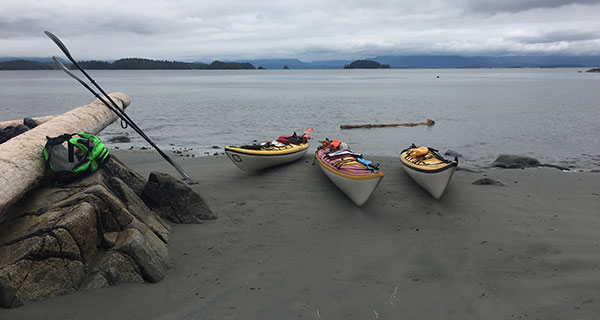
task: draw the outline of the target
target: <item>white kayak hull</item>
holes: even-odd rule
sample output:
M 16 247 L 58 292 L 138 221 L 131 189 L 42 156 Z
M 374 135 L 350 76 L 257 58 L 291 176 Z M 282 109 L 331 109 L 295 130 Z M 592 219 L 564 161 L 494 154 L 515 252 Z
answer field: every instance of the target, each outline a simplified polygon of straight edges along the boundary
M 225 153 L 234 164 L 239 168 L 245 171 L 256 171 L 271 167 L 288 163 L 301 159 L 307 153 L 308 147 L 293 153 L 269 155 L 260 155 L 243 153 L 225 149 Z
M 319 161 L 320 166 L 322 170 L 329 179 L 357 205 L 360 206 L 364 204 L 370 197 L 383 178 L 383 176 L 379 176 L 368 179 L 353 179 L 337 174 L 328 168 Z
M 403 167 L 406 173 L 418 184 L 423 188 L 430 193 L 433 198 L 438 199 L 442 196 L 453 174 L 456 169 L 456 166 L 449 167 L 445 170 L 438 172 L 423 172 L 410 167 L 403 163 Z

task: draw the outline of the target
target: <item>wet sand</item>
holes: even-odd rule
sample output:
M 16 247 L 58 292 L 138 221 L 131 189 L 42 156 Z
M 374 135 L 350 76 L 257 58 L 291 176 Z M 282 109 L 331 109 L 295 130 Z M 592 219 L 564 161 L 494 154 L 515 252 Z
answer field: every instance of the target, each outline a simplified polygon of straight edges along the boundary
M 555 169 L 491 170 L 480 173 L 457 171 L 441 199 L 434 200 L 402 171 L 399 159 L 375 158 L 387 174 L 373 196 L 361 207 L 356 207 L 323 174 L 309 152 L 305 158 L 292 164 L 253 174 L 240 171 L 224 155 L 200 158 L 174 158 L 200 183 L 192 188 L 203 195 L 219 219 L 198 225 L 173 225 L 168 251 L 173 265 L 161 283 L 125 285 L 29 303 L 17 309 L 0 309 L 0 319 L 401 319 L 600 319 L 600 173 L 566 173 Z M 115 152 L 122 161 L 145 176 L 152 170 L 178 174 L 154 152 Z M 502 181 L 506 186 L 472 185 L 473 181 L 486 177 Z

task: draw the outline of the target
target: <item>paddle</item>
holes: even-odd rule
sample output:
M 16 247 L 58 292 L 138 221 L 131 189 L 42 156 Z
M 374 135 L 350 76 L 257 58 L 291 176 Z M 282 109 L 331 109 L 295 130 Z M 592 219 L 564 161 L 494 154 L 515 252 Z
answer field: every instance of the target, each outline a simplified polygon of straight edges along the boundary
M 178 173 L 182 176 L 183 180 L 189 184 L 196 184 L 197 182 L 190 176 L 175 162 L 166 155 L 133 121 L 111 98 L 81 67 L 73 58 L 64 44 L 56 36 L 46 30 L 44 33 L 58 46 L 69 59 L 90 81 L 111 103 L 110 104 L 104 99 L 93 89 L 82 80 L 76 76 L 71 72 L 55 57 L 52 58 L 60 67 L 64 71 L 70 76 L 75 79 L 93 94 L 97 98 L 102 102 L 123 121 L 130 126 L 156 150 L 169 164 L 175 168 Z

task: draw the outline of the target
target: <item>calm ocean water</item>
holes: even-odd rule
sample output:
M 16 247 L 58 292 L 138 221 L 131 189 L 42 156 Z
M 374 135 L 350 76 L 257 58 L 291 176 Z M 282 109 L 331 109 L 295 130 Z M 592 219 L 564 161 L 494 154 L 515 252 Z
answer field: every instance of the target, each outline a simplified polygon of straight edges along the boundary
M 93 71 L 89 72 L 107 92 L 121 91 L 131 96 L 133 101 L 127 112 L 146 133 L 165 150 L 182 147 L 193 148 L 196 155 L 202 155 L 228 145 L 270 140 L 279 136 L 314 126 L 314 139 L 335 138 L 348 142 L 353 150 L 368 155 L 395 156 L 412 142 L 437 148 L 443 152 L 450 148 L 464 156 L 463 164 L 470 167 L 488 166 L 500 154 L 520 154 L 534 157 L 543 162 L 586 170 L 600 170 L 600 74 L 578 73 L 581 69 L 564 69 L 493 69 L 357 70 L 175 71 Z M 93 100 L 93 96 L 84 88 L 61 71 L 0 71 L 0 121 L 62 113 Z M 421 122 L 428 118 L 435 120 L 434 126 L 341 130 L 340 124 Z M 114 135 L 128 134 L 132 142 L 119 144 L 111 143 L 109 147 L 147 146 L 146 142 L 130 129 L 123 130 L 115 123 L 102 132 L 101 136 L 105 141 Z

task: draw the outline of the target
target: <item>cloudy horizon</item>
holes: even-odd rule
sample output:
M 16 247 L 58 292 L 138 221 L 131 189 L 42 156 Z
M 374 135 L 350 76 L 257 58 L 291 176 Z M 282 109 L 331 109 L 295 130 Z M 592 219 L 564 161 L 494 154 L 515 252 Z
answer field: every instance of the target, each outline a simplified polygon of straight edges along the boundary
M 600 55 L 600 1 L 582 0 L 575 1 L 553 0 L 510 0 L 404 1 L 372 0 L 309 0 L 302 2 L 282 0 L 273 3 L 226 0 L 216 3 L 170 0 L 156 2 L 138 1 L 46 1 L 24 0 L 18 2 L 0 0 L 0 57 L 47 57 L 62 54 L 42 32 L 47 29 L 60 37 L 78 60 L 110 60 L 128 57 L 188 61 L 234 60 L 271 58 L 297 58 L 303 61 L 364 58 L 385 55 L 437 54 L 470 56 L 489 55 Z

